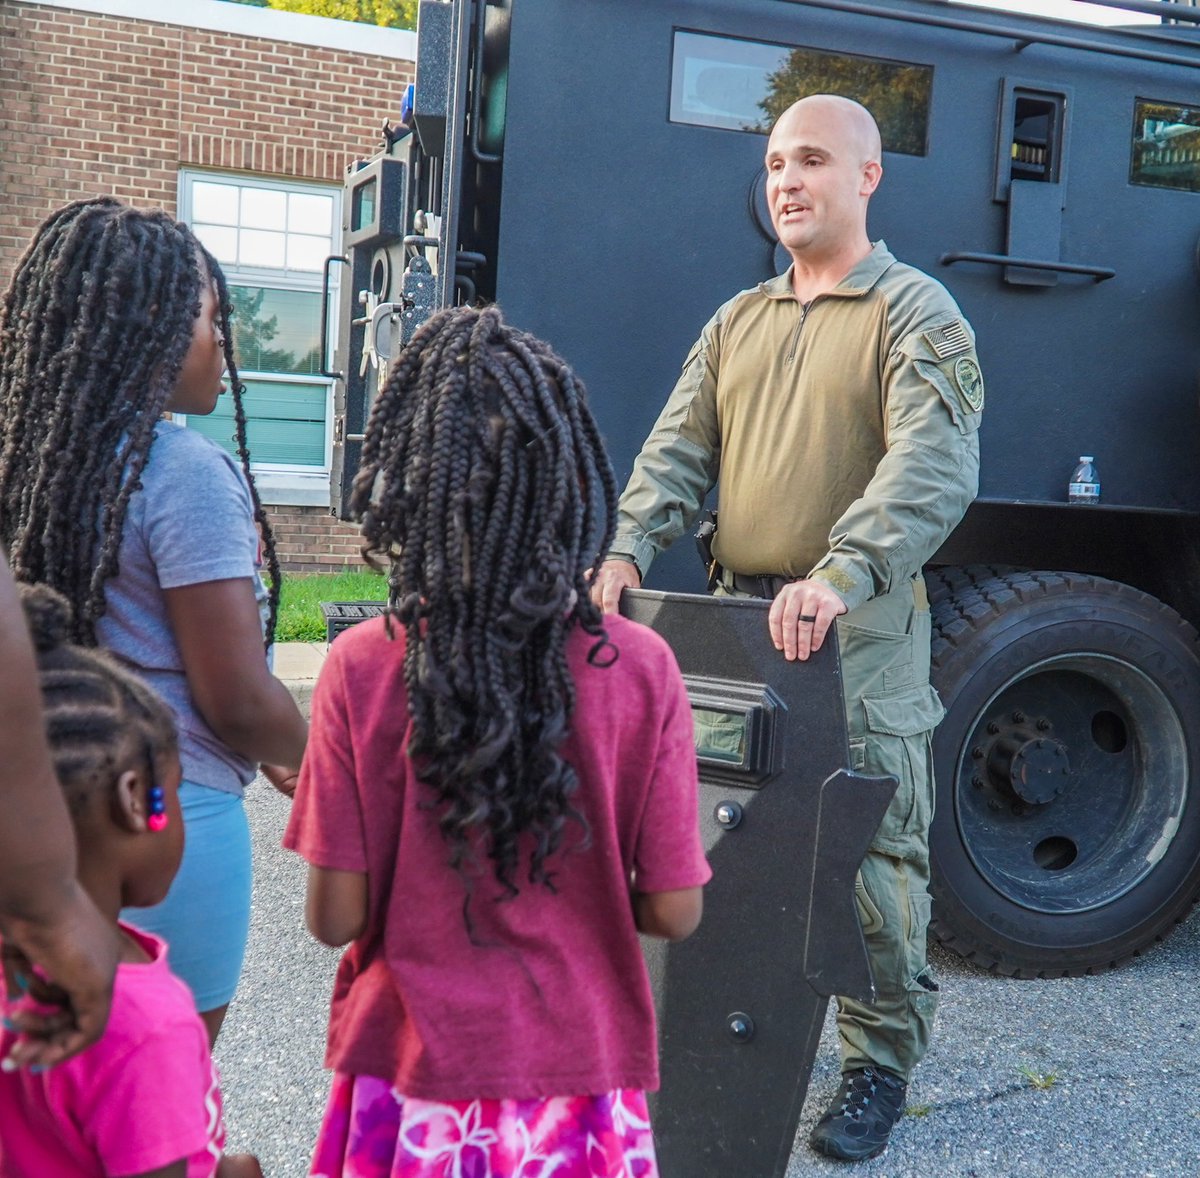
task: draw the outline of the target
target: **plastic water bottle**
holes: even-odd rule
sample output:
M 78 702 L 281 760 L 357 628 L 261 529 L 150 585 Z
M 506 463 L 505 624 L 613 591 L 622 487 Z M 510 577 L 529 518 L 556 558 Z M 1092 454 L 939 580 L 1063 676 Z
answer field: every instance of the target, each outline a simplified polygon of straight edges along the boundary
M 1068 489 L 1068 502 L 1074 504 L 1098 504 L 1100 499 L 1100 482 L 1093 456 L 1081 456 L 1077 465 L 1072 474 Z

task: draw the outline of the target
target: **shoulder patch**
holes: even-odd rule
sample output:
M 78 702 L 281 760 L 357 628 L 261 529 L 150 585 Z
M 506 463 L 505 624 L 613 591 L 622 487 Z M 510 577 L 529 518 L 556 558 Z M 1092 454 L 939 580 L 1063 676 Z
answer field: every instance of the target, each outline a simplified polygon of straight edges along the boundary
M 960 393 L 972 410 L 978 412 L 982 410 L 984 401 L 984 387 L 980 367 L 972 357 L 962 356 L 954 364 L 954 379 Z
M 972 346 L 970 337 L 962 320 L 955 321 L 922 333 L 923 337 L 938 359 L 940 361 L 970 350 Z

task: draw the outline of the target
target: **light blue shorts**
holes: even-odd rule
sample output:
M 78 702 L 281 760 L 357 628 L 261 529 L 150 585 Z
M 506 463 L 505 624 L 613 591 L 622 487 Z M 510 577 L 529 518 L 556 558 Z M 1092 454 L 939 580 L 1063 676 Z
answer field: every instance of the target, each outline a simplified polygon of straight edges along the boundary
M 172 972 L 190 986 L 199 1012 L 225 1006 L 234 996 L 242 966 L 249 932 L 251 889 L 251 842 L 242 798 L 184 780 L 179 793 L 185 828 L 185 846 L 181 866 L 164 902 L 150 908 L 132 908 L 122 911 L 120 918 L 167 941 Z

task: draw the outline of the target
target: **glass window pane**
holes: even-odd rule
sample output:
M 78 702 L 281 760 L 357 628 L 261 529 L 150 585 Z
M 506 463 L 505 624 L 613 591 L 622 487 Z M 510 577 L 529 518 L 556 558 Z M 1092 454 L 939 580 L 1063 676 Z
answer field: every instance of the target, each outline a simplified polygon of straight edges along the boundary
M 332 252 L 329 238 L 289 234 L 287 240 L 287 266 L 288 270 L 321 271 L 326 257 Z
M 252 462 L 323 468 L 325 463 L 325 411 L 327 398 L 325 385 L 287 384 L 256 380 L 246 382 L 245 407 L 248 419 L 247 433 Z M 215 441 L 232 455 L 236 455 L 234 415 L 232 397 L 227 395 L 220 397 L 215 412 L 208 416 L 188 415 L 187 425 Z
M 234 264 L 237 260 L 237 229 L 196 223 L 192 227 L 196 236 L 218 261 L 225 264 Z
M 204 181 L 196 181 L 192 186 L 192 221 L 232 226 L 236 226 L 238 222 L 238 187 L 234 185 Z
M 321 294 L 317 291 L 283 290 L 242 285 L 230 285 L 230 295 L 234 310 L 232 320 L 237 362 L 246 371 L 314 375 L 319 371 L 321 340 Z
M 1131 181 L 1135 185 L 1166 188 L 1195 192 L 1200 190 L 1200 109 L 1139 99 L 1135 104 Z
M 745 713 L 735 714 L 697 706 L 692 707 L 696 756 L 702 760 L 740 765 L 746 760 L 747 732 L 750 717 Z
M 914 155 L 925 155 L 933 71 L 932 67 L 753 41 L 679 32 L 674 35 L 670 112 L 673 122 L 766 134 L 773 120 L 797 99 L 812 93 L 840 94 L 860 102 L 870 110 L 878 122 L 885 150 Z
M 254 229 L 243 229 L 240 233 L 239 263 L 246 266 L 268 267 L 282 269 L 285 265 L 285 251 L 286 235 L 281 232 L 271 232 Z
M 241 213 L 240 222 L 243 227 L 282 230 L 286 227 L 287 207 L 287 193 L 283 191 L 246 186 L 242 188 Z
M 329 196 L 309 193 L 293 193 L 289 196 L 287 228 L 290 232 L 317 235 L 321 235 L 331 240 L 332 227 L 333 198 Z

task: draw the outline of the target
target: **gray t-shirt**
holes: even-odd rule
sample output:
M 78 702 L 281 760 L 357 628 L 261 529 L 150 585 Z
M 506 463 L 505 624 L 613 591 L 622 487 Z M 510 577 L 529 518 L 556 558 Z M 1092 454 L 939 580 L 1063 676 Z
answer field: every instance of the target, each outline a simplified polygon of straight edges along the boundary
M 98 642 L 125 662 L 170 704 L 179 728 L 183 779 L 238 796 L 255 775 L 255 766 L 225 745 L 199 714 L 189 689 L 181 655 L 169 623 L 163 591 L 199 583 L 250 577 L 262 613 L 267 594 L 258 572 L 259 542 L 249 491 L 239 466 L 212 441 L 195 432 L 165 420 L 158 424 L 139 489 L 131 498 L 123 530 L 118 573 L 106 583 L 106 610 L 96 628 Z

